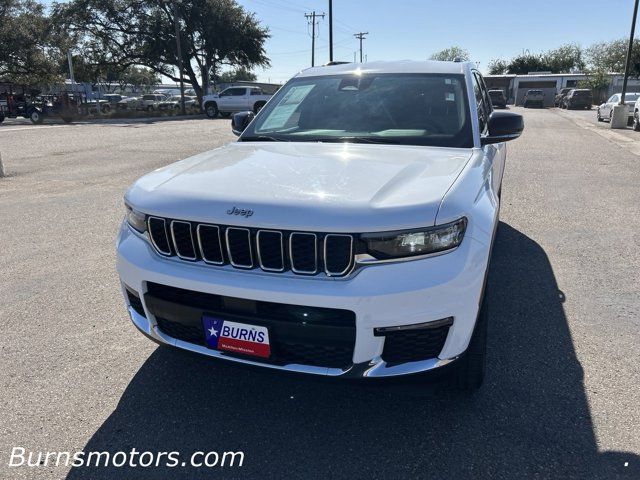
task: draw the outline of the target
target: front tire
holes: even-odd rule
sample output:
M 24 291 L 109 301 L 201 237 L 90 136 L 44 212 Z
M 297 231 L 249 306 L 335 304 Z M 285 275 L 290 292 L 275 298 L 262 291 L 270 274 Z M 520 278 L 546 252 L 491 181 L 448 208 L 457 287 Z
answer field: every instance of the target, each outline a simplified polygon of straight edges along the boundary
M 461 390 L 469 393 L 478 390 L 481 386 L 484 380 L 486 369 L 486 352 L 488 321 L 488 310 L 486 294 L 482 302 L 476 323 L 475 329 L 467 350 L 459 361 L 455 375 L 456 386 Z
M 42 114 L 42 113 L 37 110 L 33 109 L 29 115 L 30 121 L 34 124 L 42 124 L 44 118 Z
M 633 130 L 637 132 L 640 131 L 640 120 L 638 117 L 638 113 L 637 111 L 634 115 L 633 122 Z
M 0 115 L 0 123 L 2 123 L 4 121 L 5 117 L 4 115 Z
M 605 120 L 601 117 L 600 113 L 600 109 L 598 108 L 596 112 L 596 117 L 598 122 L 602 122 Z
M 208 118 L 215 118 L 218 116 L 219 112 L 218 108 L 216 103 L 212 102 L 205 104 L 205 112 Z

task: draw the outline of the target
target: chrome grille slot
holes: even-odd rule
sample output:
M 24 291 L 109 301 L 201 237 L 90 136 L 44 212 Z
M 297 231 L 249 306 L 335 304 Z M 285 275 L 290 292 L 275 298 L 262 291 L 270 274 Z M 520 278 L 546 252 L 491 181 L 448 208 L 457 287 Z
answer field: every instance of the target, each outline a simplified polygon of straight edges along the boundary
M 311 275 L 317 273 L 318 269 L 317 240 L 317 236 L 312 233 L 295 232 L 290 234 L 289 243 L 289 251 L 292 271 L 295 273 Z
M 284 260 L 283 236 L 281 231 L 259 230 L 256 235 L 256 240 L 259 266 L 265 271 L 280 272 L 284 271 L 285 265 Z
M 324 277 L 346 277 L 354 270 L 357 236 L 348 234 L 304 232 L 229 226 L 200 223 L 193 221 L 147 216 L 148 237 L 155 250 L 161 255 L 187 261 L 222 266 L 229 266 L 241 269 L 259 269 L 272 273 L 284 273 L 312 276 L 320 274 Z
M 199 224 L 196 231 L 200 253 L 203 260 L 207 263 L 221 265 L 224 263 L 224 259 L 221 236 L 219 227 L 214 225 Z
M 251 233 L 249 229 L 244 228 L 228 227 L 226 230 L 226 237 L 227 251 L 229 256 L 229 260 L 232 266 L 239 268 L 253 268 L 254 264 L 253 262 L 251 242 Z
M 327 234 L 324 239 L 324 247 L 323 252 L 325 267 L 325 273 L 330 276 L 342 276 L 350 270 L 353 259 L 353 238 L 351 235 L 337 234 Z
M 197 259 L 196 254 L 196 250 L 191 229 L 191 224 L 187 222 L 175 220 L 171 222 L 170 227 L 173 244 L 176 253 L 181 259 L 193 261 Z
M 167 233 L 166 222 L 163 218 L 149 217 L 148 222 L 149 235 L 152 243 L 156 250 L 161 254 L 167 256 L 171 255 L 172 253 Z

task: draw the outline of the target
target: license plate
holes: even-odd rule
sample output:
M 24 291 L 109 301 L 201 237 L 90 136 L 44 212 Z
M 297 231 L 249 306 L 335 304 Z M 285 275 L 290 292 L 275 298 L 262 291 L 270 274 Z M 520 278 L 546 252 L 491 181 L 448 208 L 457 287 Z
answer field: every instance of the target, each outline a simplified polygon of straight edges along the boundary
M 269 330 L 265 327 L 236 322 L 209 316 L 203 316 L 203 322 L 206 341 L 209 348 L 251 356 L 266 358 L 270 356 Z

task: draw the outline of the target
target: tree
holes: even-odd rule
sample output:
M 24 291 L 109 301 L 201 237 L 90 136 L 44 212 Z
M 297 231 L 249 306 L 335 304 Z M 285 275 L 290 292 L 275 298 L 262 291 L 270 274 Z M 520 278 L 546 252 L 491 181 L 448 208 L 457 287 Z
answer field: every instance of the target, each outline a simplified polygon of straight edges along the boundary
M 622 39 L 605 42 L 596 43 L 586 50 L 586 55 L 589 67 L 595 71 L 623 73 L 625 69 L 626 56 L 628 45 L 628 40 Z M 632 46 L 632 51 L 630 67 L 630 76 L 636 78 L 640 78 L 640 40 L 635 39 Z
M 42 85 L 62 80 L 56 67 L 64 54 L 60 47 L 60 36 L 55 35 L 52 31 L 50 20 L 45 13 L 44 6 L 33 0 L 0 0 L 0 78 L 8 82 L 27 85 Z
M 231 83 L 239 81 L 257 81 L 257 75 L 243 67 L 240 67 L 230 71 L 224 72 L 220 75 L 215 77 L 216 83 Z
M 54 5 L 54 16 L 61 29 L 65 29 L 73 35 L 81 49 L 100 56 L 105 64 L 127 67 L 134 65 L 146 67 L 175 81 L 179 81 L 178 63 L 172 3 L 155 0 L 72 0 L 68 3 Z M 191 84 L 200 99 L 203 93 L 198 74 L 203 74 L 206 83 L 210 73 L 215 74 L 222 65 L 249 67 L 270 65 L 263 46 L 269 34 L 267 29 L 262 27 L 253 14 L 248 13 L 233 0 L 194 0 L 176 3 L 177 15 L 179 24 L 183 62 L 182 73 L 187 83 Z
M 535 71 L 543 71 L 546 67 L 539 55 L 526 54 L 522 54 L 511 59 L 508 64 L 507 73 L 512 74 L 526 74 Z
M 494 75 L 499 75 L 507 73 L 508 69 L 508 62 L 504 60 L 500 59 L 492 59 L 488 65 L 488 70 L 489 74 Z
M 573 71 L 580 71 L 584 70 L 585 66 L 582 49 L 578 44 L 565 44 L 553 50 L 545 52 L 541 55 L 541 61 L 545 70 L 549 70 L 553 73 L 569 73 Z
M 470 58 L 469 52 L 466 50 L 458 46 L 453 46 L 434 53 L 430 57 L 431 60 L 444 61 L 453 61 L 457 60 L 464 61 L 468 61 Z

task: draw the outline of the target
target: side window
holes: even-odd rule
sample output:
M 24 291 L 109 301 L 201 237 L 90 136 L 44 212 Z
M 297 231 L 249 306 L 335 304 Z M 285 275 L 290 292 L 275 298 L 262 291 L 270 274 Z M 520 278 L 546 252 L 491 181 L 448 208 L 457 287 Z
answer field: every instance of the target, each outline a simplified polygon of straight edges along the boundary
M 483 95 L 485 105 L 487 109 L 487 114 L 490 114 L 493 109 L 489 94 L 488 95 L 488 90 L 482 76 L 479 72 L 474 73 L 477 75 L 478 79 Z
M 244 88 L 234 88 L 236 89 L 232 89 L 232 91 L 231 95 L 236 96 L 241 96 L 245 95 L 246 91 L 246 89 Z
M 257 89 L 252 89 L 251 91 L 251 95 L 262 95 L 262 94 L 261 90 Z
M 478 115 L 479 129 L 481 135 L 486 133 L 487 129 L 488 121 L 488 117 L 489 113 L 486 106 L 485 101 L 484 95 L 481 84 L 479 82 L 478 78 L 474 72 L 472 76 L 472 80 L 475 100 L 476 100 L 477 111 Z

